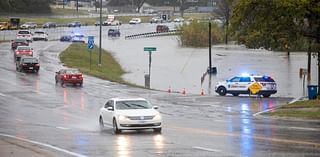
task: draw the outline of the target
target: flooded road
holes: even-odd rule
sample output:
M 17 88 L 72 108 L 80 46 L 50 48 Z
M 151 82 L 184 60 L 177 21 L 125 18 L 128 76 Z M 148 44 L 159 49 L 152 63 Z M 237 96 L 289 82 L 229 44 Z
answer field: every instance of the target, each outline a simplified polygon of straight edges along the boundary
M 55 84 L 54 77 L 55 72 L 63 67 L 58 58 L 58 54 L 70 45 L 56 41 L 48 42 L 34 42 L 30 45 L 35 49 L 35 56 L 39 58 L 41 66 L 39 74 L 28 74 L 16 72 L 13 60 L 13 53 L 10 49 L 10 43 L 0 43 L 0 104 L 0 140 L 6 141 L 9 135 L 17 138 L 8 141 L 12 143 L 21 143 L 21 139 L 38 142 L 32 145 L 38 147 L 32 150 L 44 149 L 51 152 L 56 156 L 98 157 L 107 156 L 125 157 L 144 156 L 172 156 L 176 157 L 209 156 L 244 156 L 248 157 L 261 156 L 320 156 L 320 126 L 319 121 L 284 120 L 253 115 L 258 112 L 276 108 L 292 100 L 290 98 L 274 96 L 270 98 L 261 98 L 245 96 L 236 97 L 230 96 L 221 97 L 215 94 L 202 96 L 198 94 L 190 94 L 188 87 L 187 95 L 142 89 L 118 84 L 84 75 L 85 81 L 83 87 L 68 86 L 64 87 Z M 119 135 L 114 135 L 111 128 L 103 131 L 99 131 L 98 118 L 99 108 L 111 97 L 143 97 L 149 100 L 154 105 L 158 106 L 163 118 L 163 134 L 154 134 L 152 130 L 134 131 L 126 131 Z M 127 40 L 122 43 L 132 47 L 122 54 L 118 51 L 112 52 L 120 62 L 126 62 L 117 55 L 127 55 L 132 58 L 138 58 L 129 60 L 124 67 L 135 67 L 148 65 L 139 55 L 144 56 L 143 48 L 133 47 Z M 183 53 L 185 48 L 179 48 L 179 52 L 169 53 L 185 59 L 189 57 L 189 61 L 177 59 L 175 63 L 176 67 L 201 64 L 200 57 L 205 58 L 205 50 L 194 52 Z M 171 71 L 164 63 L 158 65 L 156 59 L 161 52 L 166 53 L 165 48 L 159 48 L 153 55 L 154 79 L 156 79 L 157 67 Z M 229 48 L 236 52 L 239 56 L 245 54 L 252 56 L 257 52 L 248 51 L 240 47 Z M 294 69 L 303 55 L 293 53 L 292 69 Z M 106 39 L 104 46 L 111 43 L 117 44 L 121 39 Z M 200 77 L 187 73 L 185 68 L 182 73 L 200 81 Z M 280 55 L 273 58 L 278 62 L 284 62 L 285 58 Z M 160 41 L 168 38 L 174 46 L 174 37 L 161 37 Z M 219 50 L 228 56 L 227 49 L 216 47 L 217 51 Z M 129 41 L 142 46 L 141 39 Z M 207 67 L 204 63 L 203 70 L 199 71 L 200 76 Z M 180 79 L 178 83 L 194 79 Z M 275 56 L 270 52 L 266 52 L 266 56 Z M 215 54 L 220 57 L 221 65 L 224 57 Z M 0 147 L 0 154 L 6 151 Z M 213 77 L 220 78 L 218 67 L 218 74 Z M 209 83 L 204 82 L 203 87 L 207 86 Z M 162 79 L 166 80 L 165 75 L 161 75 Z M 110 47 L 122 47 L 126 46 L 122 45 Z M 193 63 L 197 57 L 199 62 Z M 268 69 L 276 68 L 276 64 Z M 276 73 L 273 77 L 278 81 Z M 148 69 L 140 68 L 141 72 Z M 144 40 L 146 44 L 152 41 Z M 197 83 L 191 87 L 197 88 Z M 139 60 L 144 63 L 131 61 Z M 152 87 L 156 84 L 152 80 Z M 168 56 L 167 61 L 173 58 Z M 237 70 L 231 69 L 230 73 Z M 214 61 L 214 66 L 218 65 Z M 181 69 L 176 71 L 181 73 Z M 171 86 L 175 91 L 175 86 Z
M 170 88 L 174 92 L 182 92 L 185 87 L 187 93 L 196 94 L 200 94 L 203 88 L 205 94 L 217 95 L 214 91 L 214 87 L 218 81 L 224 81 L 242 73 L 252 74 L 269 75 L 277 82 L 278 93 L 273 96 L 279 97 L 289 97 L 293 98 L 307 96 L 307 84 L 317 84 L 317 62 L 315 57 L 312 57 L 311 76 L 310 82 L 299 77 L 299 72 L 300 68 L 306 69 L 307 65 L 307 54 L 304 52 L 298 52 L 292 53 L 288 57 L 285 52 L 275 52 L 263 50 L 258 50 L 246 49 L 245 47 L 236 45 L 217 45 L 212 47 L 212 66 L 217 67 L 217 74 L 210 77 L 207 75 L 202 83 L 201 78 L 205 72 L 208 66 L 208 48 L 189 48 L 181 47 L 177 36 L 156 37 L 125 40 L 125 36 L 141 33 L 150 32 L 154 32 L 156 28 L 156 24 L 143 24 L 139 25 L 126 25 L 107 27 L 103 27 L 103 33 L 102 48 L 111 52 L 121 65 L 128 73 L 123 76 L 124 79 L 131 83 L 143 86 L 145 82 L 144 75 L 148 73 L 149 57 L 148 53 L 143 50 L 144 47 L 156 47 L 158 50 L 152 53 L 151 75 L 151 88 L 166 91 Z M 91 35 L 95 36 L 95 44 L 99 44 L 98 35 L 99 27 L 93 26 L 88 26 L 79 28 L 60 28 L 47 30 L 51 40 L 58 40 L 60 36 L 74 32 L 83 32 L 86 36 Z M 121 33 L 121 38 L 107 38 L 107 30 L 110 28 L 119 28 Z M 2 38 L 13 38 L 15 31 L 1 31 Z M 177 25 L 173 23 L 168 24 L 170 29 L 176 29 Z

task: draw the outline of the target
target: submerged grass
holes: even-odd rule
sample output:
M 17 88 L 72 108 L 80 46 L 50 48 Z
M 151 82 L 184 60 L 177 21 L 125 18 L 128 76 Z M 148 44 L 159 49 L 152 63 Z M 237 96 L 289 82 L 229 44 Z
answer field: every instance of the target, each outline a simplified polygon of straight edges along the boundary
M 86 74 L 94 76 L 102 79 L 109 80 L 115 82 L 123 83 L 127 84 L 121 77 L 125 72 L 121 67 L 117 61 L 107 52 L 104 50 L 102 50 L 101 57 L 101 66 L 98 66 L 99 50 L 95 45 L 95 47 L 92 51 L 91 62 L 92 60 L 91 69 L 90 71 L 90 54 L 86 44 L 75 43 L 70 45 L 67 49 L 60 54 L 60 58 L 61 60 L 66 66 L 80 69 L 80 71 Z

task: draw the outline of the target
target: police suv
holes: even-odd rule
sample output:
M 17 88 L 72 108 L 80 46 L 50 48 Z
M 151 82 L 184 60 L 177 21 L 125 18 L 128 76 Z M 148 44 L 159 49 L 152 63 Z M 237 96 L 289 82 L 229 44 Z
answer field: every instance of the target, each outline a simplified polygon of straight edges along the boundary
M 248 95 L 254 94 L 261 95 L 264 97 L 270 97 L 271 94 L 275 94 L 277 92 L 277 88 L 276 83 L 270 76 L 262 75 L 264 76 L 258 75 L 245 75 L 241 76 L 236 76 L 230 79 L 223 82 L 218 82 L 216 86 L 215 87 L 215 92 L 222 96 L 224 96 L 228 93 L 234 95 L 232 96 L 237 96 L 240 94 L 250 94 Z M 250 89 L 252 86 L 257 84 L 258 83 L 260 87 L 260 88 L 257 93 L 252 93 L 252 89 L 251 91 Z

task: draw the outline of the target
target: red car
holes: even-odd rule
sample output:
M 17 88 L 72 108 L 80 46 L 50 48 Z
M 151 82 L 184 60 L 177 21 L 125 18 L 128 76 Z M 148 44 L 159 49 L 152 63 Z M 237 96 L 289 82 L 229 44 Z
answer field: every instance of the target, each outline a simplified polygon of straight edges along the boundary
M 56 71 L 55 80 L 56 84 L 61 83 L 61 87 L 62 86 L 67 83 L 77 85 L 78 83 L 81 87 L 83 83 L 83 76 L 81 72 L 77 69 L 62 69 L 57 72 Z
M 156 32 L 160 33 L 161 32 L 168 32 L 169 31 L 169 27 L 165 25 L 157 25 L 156 28 Z
M 21 56 L 33 56 L 33 49 L 31 47 L 27 46 L 18 46 L 15 51 L 14 55 L 16 63 L 18 61 L 20 61 Z
M 25 39 L 14 39 L 13 41 L 12 39 L 11 47 L 14 51 L 17 47 L 18 46 L 29 46 L 29 42 Z

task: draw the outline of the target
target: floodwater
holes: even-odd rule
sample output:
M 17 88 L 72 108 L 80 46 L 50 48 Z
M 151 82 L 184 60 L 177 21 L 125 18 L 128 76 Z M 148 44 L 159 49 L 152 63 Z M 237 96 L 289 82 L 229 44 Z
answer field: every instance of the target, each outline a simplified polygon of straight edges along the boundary
M 151 73 L 151 88 L 155 89 L 166 90 L 170 89 L 177 92 L 182 92 L 184 88 L 186 93 L 199 94 L 203 88 L 205 94 L 215 94 L 214 89 L 215 84 L 219 81 L 224 81 L 236 75 L 240 75 L 243 73 L 252 74 L 269 75 L 277 82 L 278 93 L 274 96 L 287 97 L 299 97 L 306 96 L 307 78 L 300 78 L 299 73 L 300 68 L 307 68 L 307 54 L 304 52 L 299 52 L 291 53 L 289 57 L 286 52 L 275 52 L 263 50 L 256 50 L 248 49 L 243 46 L 235 45 L 217 45 L 212 47 L 212 66 L 217 67 L 217 75 L 206 76 L 202 83 L 201 78 L 207 69 L 209 62 L 208 48 L 189 48 L 181 47 L 177 36 L 156 37 L 125 40 L 124 35 L 120 38 L 103 40 L 103 48 L 111 51 L 116 58 L 127 72 L 123 77 L 127 81 L 144 86 L 144 75 L 148 74 L 149 58 L 149 53 L 143 50 L 144 47 L 156 47 L 158 51 L 152 52 Z M 140 30 L 147 30 L 154 31 L 155 25 L 147 24 L 140 26 L 121 26 L 125 35 L 144 32 Z M 317 69 L 316 58 L 312 57 L 312 74 L 310 84 L 317 84 Z M 175 27 L 171 25 L 171 28 Z

